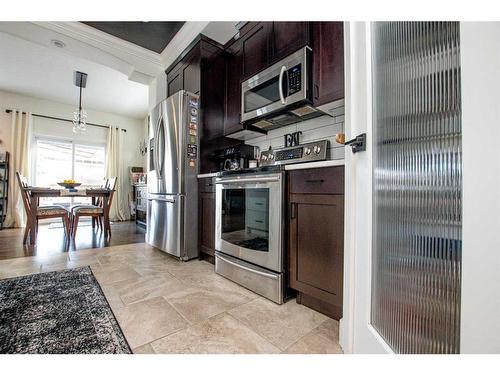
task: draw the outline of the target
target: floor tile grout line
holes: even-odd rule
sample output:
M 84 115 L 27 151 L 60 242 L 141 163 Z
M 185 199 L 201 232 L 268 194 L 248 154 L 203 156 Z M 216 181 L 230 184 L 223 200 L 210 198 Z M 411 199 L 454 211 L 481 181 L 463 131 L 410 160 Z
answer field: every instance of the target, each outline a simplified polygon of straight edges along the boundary
M 256 299 L 253 300 L 236 307 L 232 309 L 227 311 L 227 315 L 228 314 L 239 322 L 245 326 L 253 332 L 262 338 L 270 344 L 276 348 L 280 351 L 281 354 L 282 350 L 279 346 L 278 346 L 271 342 L 270 339 L 264 336 L 260 333 L 256 331 L 251 327 L 247 324 L 241 320 L 236 316 L 230 313 L 230 311 L 236 308 L 243 306 L 248 303 L 255 301 Z M 263 297 L 259 297 L 257 298 L 261 298 Z
M 296 343 L 301 339 L 307 335 L 307 334 L 312 333 L 313 330 L 317 328 L 322 324 L 328 320 L 324 320 L 324 321 L 316 325 L 309 331 L 287 346 L 282 350 L 285 351 L 290 347 Z M 254 331 L 252 328 L 242 321 L 236 316 L 232 314 L 231 313 L 230 311 L 234 309 L 232 309 L 228 311 L 229 314 L 246 326 Z M 254 301 L 257 299 L 253 300 L 241 305 L 234 308 L 235 309 L 245 305 L 246 304 Z M 265 338 L 265 337 L 260 334 L 261 333 L 255 332 L 258 334 L 262 337 Z M 280 350 L 281 350 L 281 348 L 273 344 L 276 347 Z M 264 299 L 264 297 L 260 297 L 258 298 Z M 266 338 L 267 339 L 265 340 L 270 340 Z

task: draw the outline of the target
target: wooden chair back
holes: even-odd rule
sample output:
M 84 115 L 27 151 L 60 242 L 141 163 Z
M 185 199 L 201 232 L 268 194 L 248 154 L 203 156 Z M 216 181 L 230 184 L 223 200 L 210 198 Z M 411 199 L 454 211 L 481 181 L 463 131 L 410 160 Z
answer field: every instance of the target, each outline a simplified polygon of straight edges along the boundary
M 95 205 L 99 207 L 103 207 L 103 201 L 101 197 L 99 197 L 95 199 Z M 104 188 L 108 188 L 108 183 L 109 179 L 105 179 L 103 185 L 100 187 Z
M 26 211 L 26 213 L 28 216 L 31 209 L 31 205 L 32 203 L 29 195 L 27 190 L 29 186 L 27 178 L 16 171 L 16 176 L 20 189 L 24 207 Z
M 111 178 L 108 178 L 105 187 L 110 190 L 110 193 L 108 197 L 107 207 L 108 211 L 109 212 L 113 199 L 114 194 L 117 182 L 117 178 L 115 177 Z
M 111 191 L 108 200 L 109 198 L 108 205 L 110 206 L 112 202 L 113 197 L 116 187 L 117 182 L 117 178 L 115 177 L 111 178 L 108 178 L 106 185 L 107 186 L 105 187 Z

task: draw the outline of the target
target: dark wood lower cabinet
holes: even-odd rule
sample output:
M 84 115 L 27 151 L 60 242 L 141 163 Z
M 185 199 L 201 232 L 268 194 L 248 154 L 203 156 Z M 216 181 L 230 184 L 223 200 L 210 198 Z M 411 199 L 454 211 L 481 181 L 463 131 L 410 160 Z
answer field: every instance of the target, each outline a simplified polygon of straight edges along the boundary
M 291 288 L 295 289 L 298 293 L 297 301 L 323 313 L 335 319 L 340 319 L 342 315 L 343 281 L 344 194 L 339 194 L 338 186 L 333 179 L 341 178 L 343 183 L 343 166 L 336 170 L 332 168 L 317 169 L 317 174 L 322 177 L 314 180 L 310 177 L 315 175 L 315 170 L 291 171 L 289 175 L 289 239 L 288 243 L 289 269 L 289 283 Z M 309 190 L 292 182 L 308 177 L 311 185 Z M 324 188 L 318 188 L 317 184 L 324 184 Z M 316 194 L 319 189 L 322 194 Z
M 201 179 L 199 183 L 199 241 L 200 259 L 204 259 L 214 264 L 215 244 L 215 192 L 212 188 L 212 178 L 208 179 Z

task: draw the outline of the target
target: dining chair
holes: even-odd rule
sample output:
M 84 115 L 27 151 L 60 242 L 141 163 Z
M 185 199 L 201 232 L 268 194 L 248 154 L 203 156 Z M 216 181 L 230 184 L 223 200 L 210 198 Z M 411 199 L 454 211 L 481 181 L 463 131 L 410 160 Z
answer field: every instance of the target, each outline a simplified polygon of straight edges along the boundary
M 111 206 L 114 193 L 116 187 L 117 177 L 107 179 L 107 180 L 103 188 L 110 189 L 110 194 L 105 197 L 97 199 L 95 204 L 85 205 L 81 204 L 71 207 L 71 226 L 72 234 L 73 238 L 75 238 L 80 216 L 81 217 L 90 217 L 94 220 L 96 220 L 101 229 L 105 229 L 106 225 L 103 226 L 103 220 L 105 216 L 103 200 L 107 198 L 106 216 L 110 217 L 109 216 L 109 211 Z
M 30 234 L 31 228 L 34 220 L 36 224 L 35 229 L 38 233 L 38 224 L 40 219 L 61 218 L 63 223 L 65 236 L 68 240 L 70 236 L 70 221 L 69 212 L 64 207 L 56 205 L 41 206 L 37 207 L 36 217 L 31 217 L 31 211 L 32 205 L 38 205 L 38 202 L 33 202 L 30 197 L 28 191 L 29 186 L 27 178 L 16 171 L 16 176 L 21 192 L 23 203 L 27 217 L 27 222 L 23 239 L 23 244 L 27 244 L 27 239 Z

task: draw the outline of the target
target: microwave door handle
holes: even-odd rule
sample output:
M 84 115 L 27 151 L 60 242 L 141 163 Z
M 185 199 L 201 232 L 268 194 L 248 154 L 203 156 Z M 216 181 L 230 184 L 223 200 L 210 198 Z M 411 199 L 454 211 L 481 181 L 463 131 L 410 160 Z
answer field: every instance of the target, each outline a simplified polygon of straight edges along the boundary
M 281 103 L 284 105 L 286 104 L 286 99 L 284 95 L 283 88 L 283 81 L 284 75 L 287 69 L 286 66 L 282 66 L 280 71 L 279 78 L 278 87 L 279 85 L 279 94 Z

